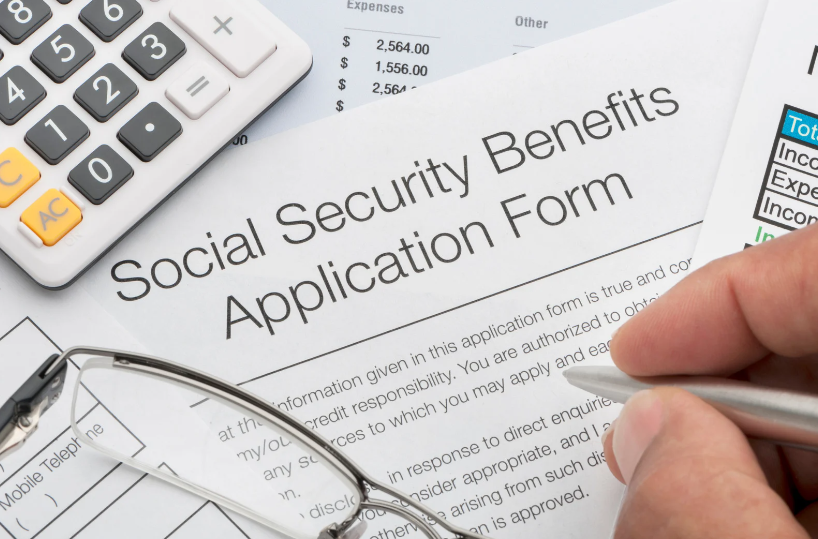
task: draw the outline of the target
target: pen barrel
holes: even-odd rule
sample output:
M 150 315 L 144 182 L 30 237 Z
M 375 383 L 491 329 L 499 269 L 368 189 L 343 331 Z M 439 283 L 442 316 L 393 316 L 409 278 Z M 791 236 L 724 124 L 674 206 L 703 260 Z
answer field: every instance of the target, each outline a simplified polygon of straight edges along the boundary
M 762 387 L 736 381 L 711 380 L 687 381 L 680 380 L 675 383 L 668 384 L 688 391 L 709 403 L 736 424 L 747 436 L 818 451 L 818 397 L 807 394 Z
M 720 378 L 679 376 L 675 377 L 638 378 L 628 376 L 614 367 L 591 366 L 568 369 L 564 374 L 571 384 L 602 397 L 622 403 L 639 391 L 665 386 L 683 389 L 706 401 L 735 423 L 748 436 L 818 452 L 818 396 L 800 392 L 759 386 L 745 382 Z

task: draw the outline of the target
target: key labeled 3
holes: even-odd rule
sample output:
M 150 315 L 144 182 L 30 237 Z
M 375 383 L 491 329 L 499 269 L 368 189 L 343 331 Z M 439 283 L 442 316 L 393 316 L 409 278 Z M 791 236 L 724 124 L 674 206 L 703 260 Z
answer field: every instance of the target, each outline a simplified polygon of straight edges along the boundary
M 45 245 L 50 247 L 55 245 L 82 221 L 82 214 L 79 208 L 74 204 L 62 193 L 55 189 L 50 189 L 21 214 L 21 221 L 39 237 Z
M 162 23 L 158 22 L 152 25 L 124 49 L 123 58 L 148 81 L 154 81 L 159 77 L 186 53 L 186 45 L 175 34 Z

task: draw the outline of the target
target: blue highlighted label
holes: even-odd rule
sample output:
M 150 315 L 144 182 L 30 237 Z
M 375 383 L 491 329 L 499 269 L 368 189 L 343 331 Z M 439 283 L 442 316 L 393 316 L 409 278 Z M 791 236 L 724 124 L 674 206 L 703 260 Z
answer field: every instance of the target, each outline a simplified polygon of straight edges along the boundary
M 818 147 L 818 118 L 810 116 L 788 109 L 786 115 L 785 121 L 781 133 L 817 147 Z

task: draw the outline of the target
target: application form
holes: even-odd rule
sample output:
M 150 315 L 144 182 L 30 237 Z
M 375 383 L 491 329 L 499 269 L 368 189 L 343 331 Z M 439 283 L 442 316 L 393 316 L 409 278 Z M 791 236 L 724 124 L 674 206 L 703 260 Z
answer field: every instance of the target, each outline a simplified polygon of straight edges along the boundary
M 697 265 L 769 240 L 818 221 L 818 52 L 818 42 L 810 34 L 810 23 L 818 13 L 818 6 L 811 2 L 798 0 L 771 0 L 764 20 L 714 189 L 696 256 Z
M 78 285 L 151 353 L 191 365 L 238 383 L 298 417 L 382 478 L 464 526 L 495 537 L 608 537 L 622 488 L 607 472 L 600 437 L 618 411 L 616 405 L 569 387 L 560 374 L 570 366 L 607 362 L 610 333 L 689 272 L 692 252 L 764 8 L 762 0 L 682 0 L 599 30 L 507 58 L 490 65 L 225 153 L 82 279 Z M 178 513 L 174 490 L 142 482 L 87 527 L 88 534 L 114 529 L 118 537 L 163 537 Z M 367 511 L 368 537 L 392 537 L 418 533 L 406 523 Z M 161 516 L 141 519 L 134 535 L 116 519 L 141 511 Z M 233 518 L 246 537 L 271 537 L 257 525 Z M 150 425 L 128 424 L 137 439 Z
M 340 114 L 358 106 L 386 98 L 493 61 L 665 4 L 670 0 L 638 0 L 563 2 L 556 0 L 505 0 L 501 2 L 476 2 L 468 0 L 413 0 L 409 2 L 370 2 L 355 0 L 261 0 L 264 5 L 309 43 L 314 55 L 314 65 L 311 73 L 297 88 L 235 142 L 240 145 L 329 116 Z
M 0 537 L 15 539 L 46 538 L 50 539 L 157 538 L 241 539 L 249 537 L 234 518 L 217 506 L 103 456 L 76 438 L 70 427 L 71 400 L 80 365 L 71 361 L 68 368 L 64 395 L 43 417 L 38 429 L 23 447 L 0 462 Z M 141 345 L 78 287 L 59 292 L 46 291 L 38 287 L 4 259 L 0 268 L 0 393 L 4 401 L 50 357 L 71 346 L 92 344 L 96 346 L 141 351 Z M 116 436 L 135 453 L 145 446 L 133 427 L 125 423 L 93 392 L 83 386 L 78 395 L 79 426 L 99 436 Z

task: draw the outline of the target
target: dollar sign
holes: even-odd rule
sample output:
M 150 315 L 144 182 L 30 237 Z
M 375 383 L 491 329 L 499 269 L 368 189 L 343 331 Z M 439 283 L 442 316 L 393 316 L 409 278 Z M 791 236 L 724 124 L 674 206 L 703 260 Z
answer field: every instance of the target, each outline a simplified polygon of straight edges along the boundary
M 342 100 L 338 100 L 336 106 L 337 104 L 336 109 L 339 113 L 340 112 L 344 110 L 344 103 Z
M 350 37 L 348 36 L 344 36 L 343 41 L 343 46 L 345 47 L 349 47 L 350 45 Z
M 344 90 L 346 87 L 346 82 L 343 78 L 339 80 L 339 83 L 338 87 L 340 90 Z
M 348 67 L 348 59 L 345 57 L 344 56 L 341 60 L 341 66 L 344 70 L 345 69 Z

